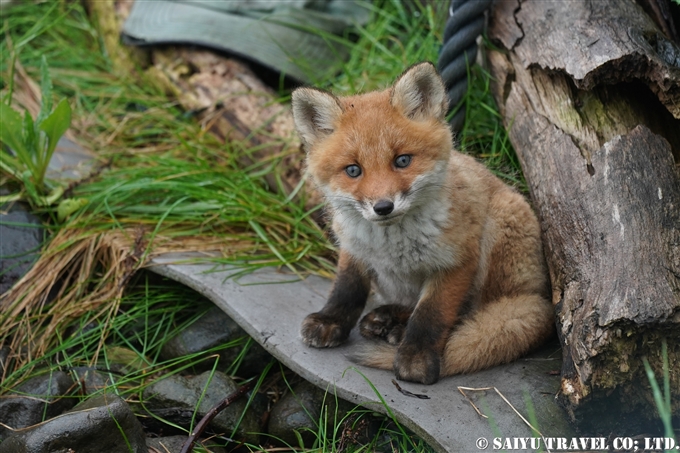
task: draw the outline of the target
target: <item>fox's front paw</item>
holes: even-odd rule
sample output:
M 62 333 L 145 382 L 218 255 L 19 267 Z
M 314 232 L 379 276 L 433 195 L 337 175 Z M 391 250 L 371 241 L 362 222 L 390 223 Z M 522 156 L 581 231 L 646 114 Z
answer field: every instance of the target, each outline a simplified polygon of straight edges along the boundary
M 368 339 L 378 338 L 386 340 L 389 343 L 395 345 L 401 343 L 406 329 L 407 322 L 412 310 L 406 307 L 392 304 L 378 307 L 363 317 L 359 324 L 360 334 Z
M 408 344 L 404 344 L 398 348 L 396 357 L 394 363 L 394 371 L 397 379 L 402 380 L 427 384 L 433 384 L 438 381 L 440 374 L 440 357 L 437 351 Z
M 336 318 L 319 312 L 308 315 L 302 323 L 301 334 L 304 343 L 316 348 L 333 347 L 337 346 L 344 342 L 348 337 L 352 326 L 347 326 L 343 325 L 342 321 Z

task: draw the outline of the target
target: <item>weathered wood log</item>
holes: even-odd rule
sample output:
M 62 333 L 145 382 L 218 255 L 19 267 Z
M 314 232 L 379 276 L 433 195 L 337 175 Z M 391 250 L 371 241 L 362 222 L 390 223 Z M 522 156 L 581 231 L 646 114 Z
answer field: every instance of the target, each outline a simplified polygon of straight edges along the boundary
M 206 129 L 223 141 L 238 147 L 240 163 L 245 166 L 259 165 L 264 166 L 276 162 L 279 167 L 279 181 L 273 172 L 265 176 L 272 190 L 281 190 L 289 194 L 296 188 L 304 174 L 303 168 L 304 156 L 296 133 L 290 108 L 277 101 L 277 94 L 259 79 L 247 65 L 237 59 L 221 56 L 212 51 L 185 47 L 170 46 L 151 50 L 153 66 L 147 71 L 175 95 L 184 109 L 198 112 L 198 118 Z M 322 198 L 309 184 L 302 189 L 306 191 L 308 208 L 317 205 Z
M 491 71 L 496 80 L 495 96 L 520 160 L 541 222 L 557 313 L 558 331 L 563 348 L 561 399 L 574 418 L 608 404 L 607 412 L 616 404 L 615 414 L 641 410 L 651 417 L 657 414 L 642 358 L 647 357 L 658 377 L 662 376 L 661 342 L 667 340 L 673 408 L 680 409 L 680 177 L 677 165 L 680 152 L 680 49 L 657 29 L 656 25 L 633 0 L 585 1 L 500 0 L 491 13 L 489 36 L 500 49 L 488 52 Z
M 291 109 L 278 101 L 276 92 L 268 86 L 242 61 L 224 56 L 212 51 L 193 47 L 175 46 L 140 48 L 120 45 L 120 33 L 124 21 L 130 13 L 134 0 L 86 0 L 86 4 L 94 22 L 104 37 L 103 41 L 118 73 L 135 75 L 149 79 L 176 98 L 185 110 L 194 111 L 205 128 L 223 141 L 239 147 L 239 162 L 245 166 L 275 164 L 279 166 L 276 172 L 270 172 L 264 176 L 271 190 L 290 194 L 299 189 L 299 185 L 304 176 L 304 156 L 294 127 Z M 320 203 L 321 197 L 311 184 L 306 184 L 300 189 L 306 198 L 306 207 L 311 208 Z M 136 68 L 146 68 L 142 75 Z M 315 214 L 317 220 L 321 220 L 320 214 Z

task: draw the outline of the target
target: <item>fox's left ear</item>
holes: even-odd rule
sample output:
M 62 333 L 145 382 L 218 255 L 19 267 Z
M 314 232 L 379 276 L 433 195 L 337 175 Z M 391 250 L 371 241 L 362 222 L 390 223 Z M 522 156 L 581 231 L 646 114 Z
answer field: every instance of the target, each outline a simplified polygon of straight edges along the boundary
M 434 118 L 440 120 L 444 119 L 448 106 L 448 100 L 444 83 L 432 63 L 424 62 L 415 65 L 406 70 L 396 81 L 392 88 L 390 101 L 393 106 L 401 110 L 406 117 L 418 121 Z
M 295 126 L 304 144 L 307 145 L 307 151 L 310 151 L 316 143 L 333 133 L 337 122 L 343 112 L 339 100 L 330 93 L 312 88 L 298 88 L 292 94 L 292 108 Z

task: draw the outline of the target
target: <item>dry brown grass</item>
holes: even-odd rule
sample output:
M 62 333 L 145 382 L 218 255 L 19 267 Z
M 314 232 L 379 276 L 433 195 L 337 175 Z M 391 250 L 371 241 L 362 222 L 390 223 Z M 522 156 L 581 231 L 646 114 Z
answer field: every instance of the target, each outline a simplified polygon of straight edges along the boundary
M 144 229 L 139 227 L 131 227 L 123 230 L 104 231 L 94 235 L 86 229 L 65 229 L 56 234 L 33 267 L 0 300 L 0 343 L 9 346 L 12 369 L 17 369 L 43 356 L 63 336 L 71 322 L 86 314 L 95 313 L 95 318 L 106 324 L 116 312 L 127 283 L 136 271 L 147 265 L 153 257 L 172 252 L 202 251 L 207 252 L 224 251 L 222 240 L 208 237 L 186 237 L 179 239 L 168 237 L 156 236 L 151 247 Z M 240 246 L 247 247 L 247 243 L 240 244 L 232 242 L 229 247 L 232 251 Z M 2 378 L 11 369 L 4 367 Z

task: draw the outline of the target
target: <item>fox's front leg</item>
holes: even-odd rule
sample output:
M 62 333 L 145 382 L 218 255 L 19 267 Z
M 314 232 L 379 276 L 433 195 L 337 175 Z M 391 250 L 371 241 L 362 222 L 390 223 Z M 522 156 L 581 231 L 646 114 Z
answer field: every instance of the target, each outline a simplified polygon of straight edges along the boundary
M 398 379 L 426 384 L 432 384 L 438 381 L 440 375 L 441 359 L 443 351 L 452 329 L 458 320 L 465 300 L 470 290 L 476 269 L 477 268 L 471 263 L 460 268 L 433 276 L 427 281 L 423 292 L 408 322 L 403 340 L 397 351 L 394 363 L 394 371 Z
M 321 311 L 308 315 L 302 323 L 301 335 L 304 342 L 309 345 L 317 348 L 338 346 L 347 339 L 351 330 L 356 323 L 365 306 L 370 288 L 370 279 L 361 265 L 354 260 L 350 255 L 341 250 L 339 257 L 337 276 L 328 301 Z

